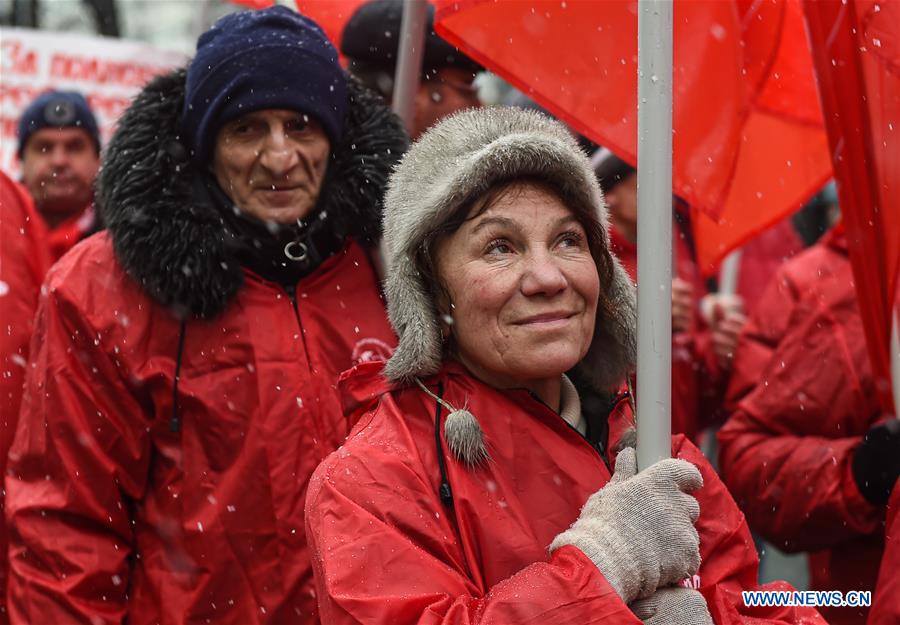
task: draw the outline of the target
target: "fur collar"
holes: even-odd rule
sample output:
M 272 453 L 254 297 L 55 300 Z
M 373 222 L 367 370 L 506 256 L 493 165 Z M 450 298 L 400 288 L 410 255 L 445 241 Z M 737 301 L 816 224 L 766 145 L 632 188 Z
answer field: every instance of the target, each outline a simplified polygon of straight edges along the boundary
M 156 301 L 184 316 L 214 317 L 226 307 L 242 285 L 244 275 L 226 240 L 224 226 L 218 213 L 208 205 L 194 201 L 192 188 L 196 177 L 196 167 L 189 159 L 177 133 L 186 90 L 184 69 L 157 78 L 148 83 L 123 116 L 107 149 L 98 183 L 97 203 L 112 239 L 115 255 L 127 273 Z M 409 144 L 400 120 L 370 91 L 348 77 L 349 104 L 342 141 L 333 152 L 319 202 L 319 210 L 327 211 L 338 227 L 365 246 L 375 246 L 381 234 L 382 197 L 391 169 Z

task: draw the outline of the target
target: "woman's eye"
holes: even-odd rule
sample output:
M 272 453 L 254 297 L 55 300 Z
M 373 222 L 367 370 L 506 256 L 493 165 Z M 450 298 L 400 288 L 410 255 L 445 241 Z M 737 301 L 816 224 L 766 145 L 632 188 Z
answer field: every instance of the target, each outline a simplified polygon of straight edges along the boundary
M 511 253 L 512 249 L 508 243 L 508 242 L 502 239 L 495 239 L 489 243 L 486 249 L 486 254 L 498 255 Z
M 563 247 L 580 247 L 583 245 L 584 237 L 581 233 L 575 232 L 569 232 L 564 234 L 560 238 L 560 245 Z

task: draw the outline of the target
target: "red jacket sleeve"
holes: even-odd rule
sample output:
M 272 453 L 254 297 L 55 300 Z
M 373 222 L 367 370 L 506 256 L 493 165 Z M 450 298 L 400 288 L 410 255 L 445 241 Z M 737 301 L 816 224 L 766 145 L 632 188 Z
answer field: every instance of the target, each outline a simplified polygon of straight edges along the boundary
M 844 330 L 833 314 L 815 297 L 798 298 L 797 288 L 781 273 L 760 301 L 740 339 L 735 358 L 735 368 L 728 395 L 731 416 L 719 434 L 721 474 L 753 528 L 780 549 L 790 552 L 824 549 L 851 538 L 872 533 L 879 527 L 881 513 L 866 501 L 859 492 L 851 475 L 851 455 L 866 427 L 859 431 L 860 412 L 867 410 L 864 392 L 860 389 Z
M 886 544 L 879 574 L 878 583 L 873 599 L 872 607 L 869 616 L 868 625 L 895 625 L 900 622 L 900 486 L 895 486 L 888 507 L 888 513 L 885 540 Z
M 4 459 L 13 435 L 21 399 L 28 348 L 41 284 L 49 265 L 49 257 L 46 228 L 25 191 L 0 171 L 0 273 L 0 318 L 3 330 L 0 334 L 0 355 L 3 374 L 0 378 L 0 412 L 3 416 L 2 455 Z
M 49 261 L 45 227 L 26 192 L 0 171 L 0 325 L 0 416 L 0 475 L 5 475 L 7 454 L 16 428 L 28 358 L 28 350 L 40 289 Z M 0 518 L 0 584 L 0 606 L 5 606 L 6 570 L 6 527 Z M 4 507 L 0 495 L 0 515 Z
M 455 529 L 431 484 L 426 484 L 417 472 L 390 450 L 364 462 L 341 449 L 319 466 L 307 496 L 306 521 L 322 622 L 332 625 L 426 625 L 502 624 L 641 625 L 588 558 L 575 547 L 564 547 L 554 552 L 547 561 L 535 563 L 490 588 L 483 588 L 468 571 Z
M 110 624 L 124 622 L 133 536 L 129 502 L 140 498 L 147 480 L 149 451 L 148 424 L 142 420 L 142 408 L 123 380 L 104 336 L 94 329 L 62 289 L 67 279 L 59 264 L 52 270 L 36 316 L 31 369 L 28 375 L 19 425 L 10 453 L 6 483 L 10 549 L 9 615 L 13 624 L 50 623 L 61 625 L 72 623 Z
M 696 526 L 700 537 L 701 567 L 692 584 L 705 596 L 712 617 L 716 625 L 826 625 L 826 621 L 813 608 L 771 607 L 748 608 L 744 606 L 741 591 L 757 589 L 758 558 L 754 544 L 744 517 L 715 471 L 703 455 L 691 442 L 680 436 L 673 438 L 673 456 L 689 461 L 699 468 L 704 480 L 704 486 L 696 493 L 701 513 Z M 790 586 L 782 581 L 759 588 L 763 590 L 793 590 Z

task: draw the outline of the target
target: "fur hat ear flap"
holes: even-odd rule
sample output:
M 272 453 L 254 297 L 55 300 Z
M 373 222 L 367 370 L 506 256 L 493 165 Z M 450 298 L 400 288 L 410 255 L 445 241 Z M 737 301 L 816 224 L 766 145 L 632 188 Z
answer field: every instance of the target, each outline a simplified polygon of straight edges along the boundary
M 476 418 L 465 406 L 461 409 L 457 409 L 448 402 L 432 393 L 417 377 L 413 379 L 421 390 L 447 410 L 448 414 L 444 424 L 444 434 L 451 452 L 458 460 L 471 467 L 477 466 L 490 458 L 486 448 L 483 432 Z
M 398 335 L 410 337 L 406 341 L 401 340 L 385 368 L 387 379 L 409 381 L 413 373 L 424 376 L 435 374 L 440 368 L 443 354 L 437 317 L 433 310 L 434 303 L 426 292 L 419 273 L 412 260 L 413 254 L 400 255 L 388 272 L 385 288 L 389 317 Z
M 636 328 L 637 324 L 636 294 L 633 282 L 617 258 L 613 257 L 613 273 L 611 283 L 606 287 L 611 309 L 606 317 L 598 321 L 590 349 L 578 367 L 587 380 L 597 389 L 603 391 L 614 387 L 633 370 L 636 361 L 637 341 Z

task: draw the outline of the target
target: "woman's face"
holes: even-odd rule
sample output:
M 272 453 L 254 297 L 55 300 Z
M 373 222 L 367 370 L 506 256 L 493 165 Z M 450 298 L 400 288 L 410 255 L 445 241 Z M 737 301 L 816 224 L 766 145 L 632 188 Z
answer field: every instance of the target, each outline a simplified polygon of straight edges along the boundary
M 592 339 L 600 285 L 597 269 L 589 248 L 586 230 L 558 197 L 537 186 L 524 184 L 510 187 L 477 217 L 466 220 L 457 231 L 438 242 L 435 257 L 436 270 L 450 300 L 439 304 L 452 319 L 450 330 L 458 358 L 479 378 L 499 388 L 527 386 L 534 382 L 556 378 L 571 368 L 586 354 Z

